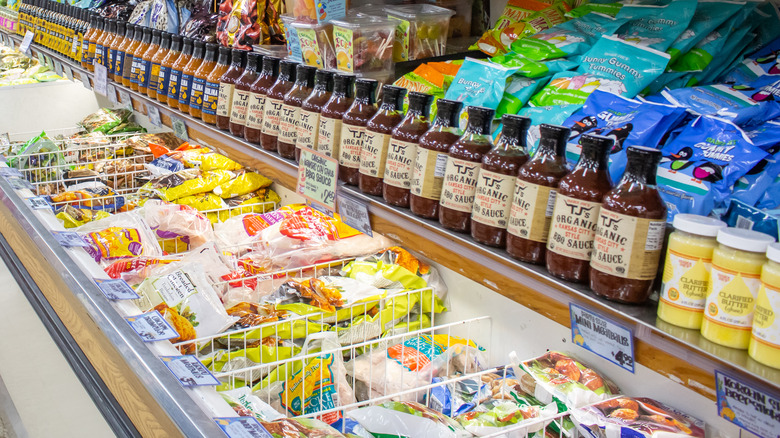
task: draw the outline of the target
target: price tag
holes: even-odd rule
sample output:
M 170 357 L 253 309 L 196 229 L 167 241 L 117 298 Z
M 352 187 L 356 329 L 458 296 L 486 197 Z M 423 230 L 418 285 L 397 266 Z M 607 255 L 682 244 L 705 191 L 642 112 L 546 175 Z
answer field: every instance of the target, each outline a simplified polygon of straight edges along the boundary
M 728 374 L 715 370 L 717 404 L 719 416 L 759 436 L 768 438 L 777 436 L 780 429 L 780 398 L 773 394 L 767 392 L 760 387 L 749 384 Z
M 87 242 L 82 238 L 82 236 L 75 232 L 65 231 L 52 231 L 52 233 L 55 238 L 61 246 L 69 248 L 74 247 L 85 247 L 89 246 Z
M 86 89 L 91 91 L 92 90 L 92 86 L 91 86 L 88 74 L 85 72 L 80 72 L 79 74 L 81 82 Z
M 634 369 L 634 340 L 633 331 L 617 323 L 594 312 L 570 302 L 570 317 L 573 343 L 582 347 L 600 356 L 633 373 Z
M 370 236 L 373 236 L 368 209 L 368 205 L 366 203 L 347 195 L 339 190 L 337 197 L 338 210 L 342 220 L 349 226 Z
M 72 81 L 74 80 L 73 71 L 69 66 L 64 66 L 64 71 L 65 75 L 68 80 Z
M 215 378 L 195 356 L 191 355 L 186 355 L 182 356 L 161 356 L 160 358 L 163 362 L 180 382 L 184 386 L 212 386 L 220 384 L 219 380 Z
M 107 96 L 113 107 L 115 107 L 119 104 L 117 97 L 116 89 L 114 85 L 110 84 L 108 84 L 106 88 L 107 94 Z
M 62 77 L 64 77 L 63 67 L 61 62 L 57 60 L 54 60 L 55 73 L 59 76 Z
M 11 177 L 13 177 L 22 178 L 22 174 L 17 168 L 11 167 L 0 167 L 0 176 L 1 176 L 7 179 Z
M 172 115 L 171 118 L 172 124 L 175 136 L 184 141 L 188 141 L 188 137 L 186 125 L 183 119 Z
M 120 100 L 124 107 L 132 111 L 133 109 L 131 96 L 129 92 L 125 90 L 120 89 L 119 94 Z
M 48 55 L 44 55 L 46 63 L 46 65 L 50 68 L 54 68 L 55 65 L 53 59 Z
M 161 118 L 159 110 L 156 106 L 151 105 L 147 105 L 147 114 L 152 124 L 157 127 L 161 127 L 162 125 Z
M 4 146 L 3 147 L 11 145 L 10 144 L 10 137 L 8 132 L 0 134 L 0 146 Z
M 97 64 L 93 67 L 95 68 L 94 85 L 94 91 L 100 95 L 107 96 L 107 69 L 104 65 Z
M 25 35 L 20 45 L 19 50 L 21 52 L 27 54 L 29 51 L 29 49 L 34 37 L 34 32 L 28 30 Z
M 46 61 L 45 57 L 43 53 L 39 51 L 38 53 L 37 51 L 37 58 L 40 64 L 42 65 L 46 65 Z
M 7 177 L 6 179 L 9 184 L 16 190 L 20 190 L 24 189 L 33 190 L 33 185 L 29 181 L 23 178 L 17 177 Z
M 315 203 L 332 211 L 336 211 L 336 191 L 338 179 L 338 161 L 319 152 L 305 148 L 301 148 L 301 152 L 297 185 L 297 193 L 303 196 L 310 202 Z
M 172 339 L 179 336 L 175 329 L 166 321 L 159 311 L 155 310 L 147 313 L 136 316 L 126 317 L 125 318 L 133 329 L 141 338 L 145 342 L 149 342 Z
M 92 278 L 107 298 L 113 300 L 123 300 L 138 299 L 139 297 L 137 293 L 124 280 L 118 279 L 106 279 Z
M 259 422 L 255 417 L 215 417 L 214 420 L 217 424 L 229 438 L 271 438 L 272 436 Z
M 26 198 L 26 202 L 29 204 L 32 209 L 36 210 L 40 210 L 51 209 L 52 207 L 47 200 L 42 197 L 38 196 L 34 196 L 32 197 Z

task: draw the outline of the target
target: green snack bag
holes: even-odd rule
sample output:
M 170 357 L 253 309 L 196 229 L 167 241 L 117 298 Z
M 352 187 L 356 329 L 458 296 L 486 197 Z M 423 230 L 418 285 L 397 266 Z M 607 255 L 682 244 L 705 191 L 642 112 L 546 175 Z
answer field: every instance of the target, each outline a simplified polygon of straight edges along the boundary
M 539 78 L 563 71 L 571 70 L 577 67 L 579 63 L 566 59 L 557 59 L 544 62 L 536 61 L 519 54 L 513 52 L 509 52 L 505 54 L 496 56 L 489 60 L 502 66 L 519 69 L 514 74 L 529 78 Z
M 445 95 L 446 99 L 460 101 L 464 103 L 461 119 L 461 125 L 465 127 L 464 115 L 468 106 L 479 106 L 493 109 L 497 109 L 503 98 L 508 79 L 519 69 L 515 68 L 505 67 L 495 63 L 478 60 L 471 58 L 466 58 L 456 77 Z
M 681 55 L 688 52 L 698 43 L 724 22 L 736 13 L 744 6 L 744 2 L 724 1 L 700 1 L 697 6 L 693 17 L 687 29 L 675 39 L 671 46 L 667 51 L 671 57 L 671 62 L 673 62 Z
M 588 3 L 573 9 L 565 14 L 565 17 L 572 19 L 581 17 L 593 12 L 615 17 L 623 6 L 623 3 L 607 3 L 603 4 L 593 3 Z
M 502 98 L 496 110 L 496 118 L 500 118 L 504 114 L 516 114 L 540 88 L 546 84 L 549 78 L 537 79 L 531 79 L 523 77 L 519 75 L 514 75 L 508 78 Z

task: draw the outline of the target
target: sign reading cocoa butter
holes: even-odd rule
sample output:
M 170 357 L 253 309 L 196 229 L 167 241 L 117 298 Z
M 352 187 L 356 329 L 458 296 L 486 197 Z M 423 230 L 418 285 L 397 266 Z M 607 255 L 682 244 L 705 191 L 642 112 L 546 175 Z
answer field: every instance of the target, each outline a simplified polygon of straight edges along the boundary
M 336 211 L 336 193 L 338 178 L 338 160 L 327 156 L 319 152 L 303 148 L 301 151 L 297 187 L 297 193 L 303 196 L 309 201 L 317 204 L 331 211 Z

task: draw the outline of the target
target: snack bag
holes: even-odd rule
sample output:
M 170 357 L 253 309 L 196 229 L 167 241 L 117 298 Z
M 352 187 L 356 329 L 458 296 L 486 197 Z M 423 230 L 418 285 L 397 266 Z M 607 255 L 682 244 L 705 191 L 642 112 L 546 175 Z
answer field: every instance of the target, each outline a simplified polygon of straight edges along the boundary
M 126 109 L 115 109 L 101 108 L 96 112 L 89 115 L 76 124 L 80 126 L 88 132 L 96 132 L 105 133 L 125 122 L 132 116 L 132 112 Z
M 588 407 L 576 409 L 572 412 L 572 416 L 579 430 L 586 436 L 594 438 L 606 438 L 612 436 L 628 436 L 640 438 L 658 438 L 670 436 L 681 436 L 701 438 L 705 437 L 705 426 L 704 422 L 689 415 L 652 399 L 646 398 L 637 398 L 621 397 L 602 402 Z
M 553 3 L 546 3 L 535 0 L 509 0 L 506 5 L 504 10 L 493 28 L 485 32 L 482 36 L 470 49 L 479 49 L 490 56 L 499 55 L 505 46 L 500 41 L 500 31 L 513 24 L 518 23 L 536 13 L 551 7 Z
M 582 104 L 566 104 L 556 106 L 526 107 L 521 109 L 517 114 L 531 119 L 531 125 L 528 130 L 527 141 L 528 152 L 532 157 L 538 147 L 540 138 L 540 124 L 562 125 L 571 115 L 582 107 Z M 497 135 L 501 133 L 502 126 L 494 133 L 494 142 L 497 141 Z
M 116 214 L 103 219 L 87 223 L 74 230 L 84 235 L 85 240 L 91 245 L 85 249 L 97 262 L 104 264 L 120 259 L 140 256 L 161 257 L 162 253 L 154 233 L 139 214 L 132 212 L 127 212 Z
M 615 2 L 617 3 L 598 3 L 588 2 L 565 13 L 565 17 L 572 19 L 583 17 L 593 12 L 615 17 L 622 7 L 623 3 Z
M 659 166 L 657 178 L 659 192 L 667 205 L 669 222 L 677 213 L 690 213 L 702 215 L 708 215 L 713 209 L 727 198 L 734 183 L 768 155 L 767 153 L 754 146 L 740 128 L 725 120 L 708 116 L 701 116 L 681 131 L 679 135 L 662 149 L 663 157 Z
M 496 111 L 495 117 L 499 118 L 504 114 L 516 114 L 529 100 L 539 89 L 547 83 L 547 78 L 541 79 L 530 79 L 517 75 L 513 75 L 507 79 L 505 89 Z M 464 118 L 463 121 L 467 122 L 465 116 L 468 113 L 464 110 Z M 465 123 L 460 127 L 465 129 Z
M 193 157 L 197 162 L 197 166 L 195 162 L 189 163 L 185 163 L 190 167 L 200 167 L 200 169 L 205 171 L 221 169 L 222 170 L 228 170 L 232 171 L 244 168 L 240 164 L 221 154 L 214 152 L 206 152 L 208 153 L 203 153 L 198 156 Z
M 628 23 L 620 29 L 617 36 L 626 41 L 661 51 L 666 51 L 673 43 L 686 29 L 690 23 L 697 8 L 697 0 L 678 0 L 664 5 L 629 4 L 622 7 L 615 17 L 619 19 L 629 19 Z
M 243 170 L 235 172 L 236 177 L 227 182 L 220 185 L 214 188 L 213 192 L 224 199 L 238 197 L 257 190 L 271 185 L 272 181 L 264 176 L 254 172 Z
M 699 1 L 694 14 L 687 29 L 676 38 L 667 51 L 670 55 L 672 64 L 681 55 L 689 51 L 719 26 L 733 15 L 744 6 L 744 2 L 728 1 Z
M 208 212 L 207 216 L 212 223 L 223 222 L 229 218 L 237 215 L 249 213 L 263 213 L 272 211 L 281 203 L 281 199 L 276 192 L 268 188 L 264 188 L 246 194 L 230 198 L 223 201 L 226 204 L 224 208 L 229 208 L 229 210 L 214 212 Z
M 750 206 L 738 200 L 732 200 L 729 205 L 727 212 L 723 215 L 722 219 L 728 226 L 748 229 L 764 233 L 771 236 L 777 240 L 780 232 L 780 228 L 779 211 L 773 210 L 768 212 L 763 211 L 756 207 Z M 777 181 L 774 182 L 775 189 L 767 192 L 767 195 L 777 195 L 778 191 L 776 187 Z M 777 198 L 775 197 L 773 202 L 777 203 Z
M 564 16 L 565 8 L 562 4 L 557 3 L 541 11 L 535 13 L 519 22 L 510 24 L 501 30 L 498 34 L 498 39 L 501 45 L 499 53 L 508 51 L 512 43 L 517 40 L 524 37 L 535 34 L 543 30 L 549 29 L 566 21 Z
M 229 344 L 231 350 L 223 349 L 217 350 L 199 360 L 212 372 L 226 372 L 237 369 L 257 367 L 237 375 L 248 381 L 255 381 L 264 378 L 268 372 L 267 367 L 258 367 L 257 366 L 291 358 L 300 353 L 301 348 L 294 343 L 276 336 L 267 336 L 258 341 L 250 341 L 251 337 L 246 338 L 246 348 L 242 348 L 245 342 L 241 339 L 231 339 L 235 341 Z M 237 350 L 235 346 L 241 346 Z M 275 414 L 279 413 L 272 409 Z
M 436 269 L 413 255 L 403 248 L 397 246 L 393 246 L 370 256 L 360 257 L 346 265 L 341 271 L 342 275 L 376 287 L 393 291 L 415 290 L 431 287 L 438 297 L 445 298 L 448 289 Z
M 165 201 L 172 202 L 182 197 L 205 193 L 211 191 L 218 186 L 230 180 L 236 175 L 232 172 L 223 170 L 207 171 L 202 172 L 196 169 L 187 169 L 172 174 L 154 179 L 142 187 L 139 191 L 150 193 Z
M 780 141 L 777 144 L 765 150 L 770 155 L 764 158 L 743 176 L 737 180 L 733 188 L 733 192 L 729 198 L 733 200 L 739 200 L 750 206 L 755 206 L 769 189 L 773 183 L 780 175 Z M 774 141 L 778 141 L 777 137 Z
M 121 208 L 124 204 L 124 197 L 116 195 L 115 191 L 99 181 L 89 181 L 70 186 L 67 191 L 49 195 L 50 202 L 54 204 L 66 204 L 85 209 L 110 211 L 115 211 Z
M 466 58 L 452 84 L 445 94 L 445 99 L 456 100 L 464 102 L 461 125 L 465 126 L 464 119 L 468 106 L 479 106 L 496 109 L 503 98 L 508 78 L 517 71 L 517 68 L 505 67 L 495 63 L 478 60 L 471 58 Z
M 117 260 L 104 268 L 104 271 L 113 279 L 122 279 L 132 286 L 134 286 L 140 283 L 151 274 L 152 270 L 160 265 L 164 265 L 181 260 L 181 256 L 170 256 L 158 257 L 140 256 L 135 258 Z
M 296 279 L 285 282 L 270 295 L 263 298 L 263 303 L 273 304 L 276 309 L 300 315 L 318 314 L 324 312 L 325 316 L 316 319 L 331 323 L 351 318 L 368 310 L 368 306 L 360 306 L 337 312 L 337 308 L 348 308 L 360 303 L 368 303 L 373 307 L 378 301 L 386 296 L 386 292 L 353 279 L 337 276 L 321 276 L 316 278 Z
M 70 205 L 65 205 L 56 212 L 56 217 L 63 222 L 65 228 L 74 228 L 96 220 L 104 219 L 110 216 L 110 213 L 100 210 L 77 208 Z
M 264 39 L 264 33 L 261 27 L 262 23 L 260 12 L 265 13 L 265 8 L 260 8 L 256 0 L 223 0 L 220 4 L 216 36 L 219 43 L 223 46 L 231 47 L 243 50 L 252 50 L 252 45 L 257 44 Z
M 714 79 L 720 76 L 727 71 L 734 68 L 743 55 L 743 51 L 752 41 L 756 39 L 757 34 L 753 30 L 753 25 L 747 25 L 734 30 L 729 36 L 720 53 L 724 53 L 728 55 L 720 62 L 711 62 L 701 71 L 692 73 L 692 78 L 684 85 L 691 86 L 701 83 L 713 83 Z
M 212 193 L 202 193 L 204 194 L 191 195 L 180 198 L 175 201 L 178 204 L 191 207 L 197 210 L 202 211 L 222 209 L 226 209 L 228 206 L 226 202 L 220 197 Z
M 42 182 L 60 179 L 63 172 L 66 168 L 63 155 L 58 146 L 43 131 L 41 134 L 28 141 L 24 144 L 16 155 L 8 160 L 9 167 L 15 167 L 22 171 L 25 178 L 33 182 Z
M 750 82 L 763 75 L 780 75 L 780 60 L 777 59 L 780 52 L 780 38 L 771 43 L 766 47 L 752 55 L 727 74 L 724 79 L 726 82 L 739 83 Z
M 376 406 L 363 407 L 349 412 L 349 417 L 356 421 L 374 436 L 389 437 L 420 438 L 438 437 L 443 438 L 452 438 L 471 437 L 471 433 L 467 431 L 456 421 L 419 403 L 411 402 L 388 401 Z
M 496 56 L 490 59 L 491 62 L 499 64 L 505 67 L 515 68 L 519 69 L 514 74 L 529 78 L 539 78 L 551 75 L 556 73 L 573 69 L 577 67 L 578 63 L 565 59 L 556 59 L 545 62 L 535 61 L 513 52 L 510 52 L 505 54 Z

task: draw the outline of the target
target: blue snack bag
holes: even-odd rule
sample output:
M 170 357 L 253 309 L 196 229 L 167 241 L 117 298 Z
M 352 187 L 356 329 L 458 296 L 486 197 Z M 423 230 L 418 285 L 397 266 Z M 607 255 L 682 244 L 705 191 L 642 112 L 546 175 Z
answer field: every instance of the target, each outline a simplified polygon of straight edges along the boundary
M 771 154 L 762 160 L 736 182 L 730 199 L 741 201 L 748 205 L 752 206 L 756 205 L 780 174 L 780 144 L 776 144 L 765 151 Z M 775 142 L 780 140 L 776 138 Z
M 469 106 L 480 106 L 496 110 L 504 97 L 508 78 L 516 72 L 518 68 L 509 68 L 490 62 L 470 58 L 466 58 L 452 82 L 445 95 L 445 99 L 460 101 L 464 103 L 463 110 L 461 114 L 461 124 L 465 126 L 463 118 Z M 526 84 L 535 88 L 537 81 L 529 79 L 522 78 L 530 83 Z
M 678 213 L 688 213 L 707 215 L 730 195 L 732 185 L 769 154 L 752 144 L 741 129 L 729 121 L 709 116 L 700 116 L 690 124 L 672 141 L 662 148 L 663 157 L 659 166 L 657 178 L 659 192 L 667 204 L 669 222 Z
M 777 209 L 780 204 L 780 176 L 777 176 L 770 186 L 763 195 L 757 206 L 758 208 L 765 209 Z M 780 214 L 780 212 L 776 212 L 775 214 Z
M 764 150 L 767 150 L 780 142 L 780 120 L 773 120 L 757 126 L 750 130 L 745 132 L 748 137 L 754 145 Z
M 763 75 L 780 75 L 780 58 L 777 57 L 780 55 L 780 37 L 772 42 L 766 47 L 752 55 L 750 58 L 746 59 L 724 77 L 724 81 L 732 83 L 743 83 L 750 82 Z
M 678 0 L 664 5 L 654 5 L 638 4 L 624 5 L 616 15 L 616 19 L 629 19 L 628 23 L 617 31 L 617 36 L 626 41 L 661 51 L 666 51 L 673 43 L 688 27 L 697 8 L 697 0 Z
M 529 153 L 532 157 L 538 147 L 540 137 L 540 125 L 544 124 L 561 125 L 575 112 L 581 108 L 583 104 L 570 104 L 566 105 L 539 107 L 525 107 L 518 112 L 518 115 L 530 118 L 531 122 L 527 136 L 527 145 Z
M 734 31 L 727 40 L 720 53 L 726 54 L 726 56 L 718 59 L 718 62 L 710 62 L 701 72 L 695 72 L 688 84 L 690 86 L 698 84 L 703 84 L 712 83 L 714 79 L 722 75 L 741 56 L 742 51 L 756 36 L 751 25 L 747 25 Z
M 629 146 L 639 146 L 656 147 L 663 136 L 686 113 L 684 108 L 661 105 L 629 99 L 609 93 L 597 90 L 590 95 L 581 109 L 570 116 L 562 125 L 572 129 L 566 152 L 567 161 L 573 166 L 578 160 L 581 152 L 580 137 L 584 134 L 594 134 L 612 138 L 615 142 L 609 158 L 609 170 L 612 181 L 619 181 L 625 170 L 627 159 L 625 149 Z
M 773 237 L 777 241 L 779 233 L 778 234 L 779 223 L 776 211 L 772 211 L 766 212 L 738 201 L 732 201 L 722 219 L 728 226 L 733 227 L 752 230 L 764 233 Z
M 674 41 L 667 51 L 670 55 L 673 62 L 681 55 L 690 51 L 693 47 L 744 6 L 744 2 L 726 1 L 699 1 L 694 14 L 687 29 L 680 34 Z

